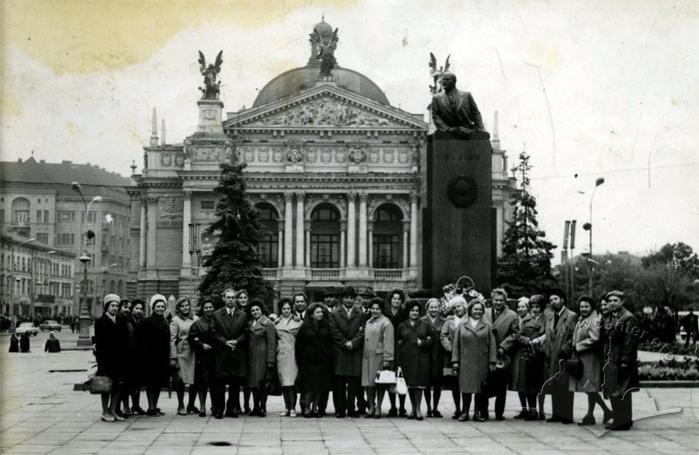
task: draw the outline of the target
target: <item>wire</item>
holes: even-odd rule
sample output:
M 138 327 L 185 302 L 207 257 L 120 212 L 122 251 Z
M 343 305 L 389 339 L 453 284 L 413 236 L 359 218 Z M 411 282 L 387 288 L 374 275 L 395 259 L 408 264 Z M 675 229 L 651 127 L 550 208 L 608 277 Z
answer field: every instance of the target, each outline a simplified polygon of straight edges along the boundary
M 693 163 L 667 165 L 655 166 L 630 169 L 617 169 L 606 171 L 602 171 L 582 173 L 565 174 L 545 176 L 535 176 L 529 177 L 533 180 L 553 179 L 562 178 L 568 178 L 572 177 L 575 178 L 585 176 L 595 176 L 613 174 L 640 172 L 646 172 L 650 169 L 659 169 L 674 168 L 698 166 L 699 162 Z

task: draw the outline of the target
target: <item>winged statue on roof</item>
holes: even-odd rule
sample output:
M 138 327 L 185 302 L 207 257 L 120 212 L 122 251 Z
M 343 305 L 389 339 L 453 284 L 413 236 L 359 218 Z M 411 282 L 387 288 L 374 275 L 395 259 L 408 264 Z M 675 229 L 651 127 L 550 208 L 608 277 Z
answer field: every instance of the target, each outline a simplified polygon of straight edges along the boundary
M 215 100 L 219 99 L 220 87 L 220 80 L 218 80 L 218 76 L 221 70 L 222 60 L 222 50 L 220 50 L 216 57 L 215 63 L 207 66 L 205 57 L 201 50 L 199 53 L 199 57 L 198 61 L 200 65 L 200 72 L 204 78 L 204 87 L 199 87 L 199 90 L 203 92 L 202 99 L 206 99 Z
M 437 60 L 434 54 L 430 51 L 430 60 L 429 64 L 430 70 L 430 75 L 433 79 L 434 85 L 429 86 L 430 90 L 433 95 L 441 91 L 442 89 L 441 80 L 443 74 L 449 71 L 450 65 L 450 54 L 446 59 L 444 66 L 437 67 Z
M 310 36 L 310 40 L 314 45 L 317 50 L 317 57 L 320 62 L 320 77 L 329 77 L 333 75 L 331 73 L 336 64 L 336 59 L 334 55 L 337 45 L 339 39 L 338 34 L 338 28 L 335 28 L 333 34 L 326 39 L 316 30 L 313 31 Z

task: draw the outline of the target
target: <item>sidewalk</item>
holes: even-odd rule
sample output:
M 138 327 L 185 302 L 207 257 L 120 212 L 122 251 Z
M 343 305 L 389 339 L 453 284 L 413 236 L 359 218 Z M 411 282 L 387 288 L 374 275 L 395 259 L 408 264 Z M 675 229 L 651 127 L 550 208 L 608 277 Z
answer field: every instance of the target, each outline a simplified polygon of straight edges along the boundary
M 4 350 L 0 355 L 1 371 L 0 453 L 7 454 L 186 454 L 301 454 L 305 455 L 370 453 L 379 454 L 523 454 L 542 455 L 562 453 L 570 455 L 589 453 L 622 455 L 671 454 L 697 454 L 699 450 L 699 389 L 650 389 L 634 394 L 634 413 L 637 418 L 656 414 L 655 403 L 661 409 L 684 408 L 682 412 L 637 420 L 632 431 L 604 433 L 601 423 L 590 429 L 578 426 L 513 420 L 518 401 L 515 394 L 509 393 L 506 422 L 461 423 L 448 419 L 430 419 L 420 422 L 403 419 L 335 419 L 332 415 L 321 419 L 283 418 L 277 416 L 283 405 L 279 397 L 271 397 L 266 418 L 251 417 L 217 420 L 210 417 L 176 416 L 176 398 L 168 399 L 165 392 L 161 397 L 161 406 L 166 415 L 158 418 L 146 417 L 132 418 L 120 423 L 101 423 L 99 397 L 83 392 L 73 392 L 73 384 L 86 380 L 87 372 L 51 373 L 47 371 L 85 369 L 91 360 L 91 352 L 70 351 L 50 355 L 36 352 L 10 355 Z M 445 391 L 440 409 L 446 417 L 453 412 L 450 393 Z M 582 417 L 586 403 L 584 394 L 576 394 L 576 417 Z

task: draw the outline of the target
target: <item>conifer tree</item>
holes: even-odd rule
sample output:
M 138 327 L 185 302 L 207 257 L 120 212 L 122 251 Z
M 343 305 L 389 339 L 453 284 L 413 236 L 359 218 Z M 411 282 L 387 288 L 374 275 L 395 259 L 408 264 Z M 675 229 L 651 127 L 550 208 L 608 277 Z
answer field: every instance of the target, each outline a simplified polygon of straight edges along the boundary
M 505 233 L 502 245 L 503 253 L 497 264 L 497 278 L 500 285 L 505 287 L 515 296 L 526 295 L 555 286 L 556 282 L 552 274 L 551 261 L 555 245 L 545 239 L 545 232 L 539 229 L 537 218 L 536 199 L 529 191 L 531 166 L 529 162 L 530 156 L 524 150 L 519 156 L 519 164 L 512 170 L 519 174 L 520 183 L 519 188 L 512 201 L 513 211 L 513 216 Z
M 220 196 L 215 209 L 217 220 L 208 229 L 209 234 L 220 233 L 211 255 L 205 261 L 203 265 L 208 271 L 199 286 L 199 293 L 203 295 L 219 298 L 223 290 L 229 287 L 247 290 L 250 296 L 261 298 L 269 305 L 273 292 L 270 284 L 262 278 L 262 263 L 257 252 L 257 245 L 262 235 L 262 229 L 257 217 L 257 211 L 246 197 L 246 183 L 242 172 L 246 164 L 236 164 L 222 163 L 219 185 L 214 191 Z

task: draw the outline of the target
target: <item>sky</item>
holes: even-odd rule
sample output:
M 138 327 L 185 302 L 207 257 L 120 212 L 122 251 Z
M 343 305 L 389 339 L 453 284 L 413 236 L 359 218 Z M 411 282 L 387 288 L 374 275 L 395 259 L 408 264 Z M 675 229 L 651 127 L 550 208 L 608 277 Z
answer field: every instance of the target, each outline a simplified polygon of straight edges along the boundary
M 471 91 L 485 119 L 487 129 L 492 129 L 493 113 L 498 110 L 500 140 L 512 164 L 523 149 L 532 157 L 531 191 L 537 197 L 540 226 L 554 244 L 562 244 L 564 220 L 578 219 L 577 252 L 586 251 L 587 239 L 580 226 L 590 219 L 590 197 L 598 176 L 606 180 L 596 191 L 593 207 L 594 253 L 625 251 L 643 255 L 667 243 L 682 241 L 699 250 L 699 151 L 699 4 L 695 1 L 610 0 L 510 1 L 289 1 L 78 1 L 10 0 L 2 3 L 1 160 L 35 157 L 53 162 L 64 160 L 93 163 L 128 176 L 132 161 L 142 168 L 142 147 L 149 142 L 152 107 L 166 120 L 167 142 L 180 142 L 196 129 L 200 77 L 196 52 L 201 49 L 210 60 L 223 49 L 221 98 L 228 112 L 252 105 L 258 90 L 279 73 L 306 64 L 309 54 L 308 35 L 324 13 L 326 22 L 339 29 L 338 64 L 365 74 L 383 89 L 392 105 L 411 112 L 423 113 L 430 99 L 429 52 L 434 52 L 440 63 L 450 54 L 459 89 Z

